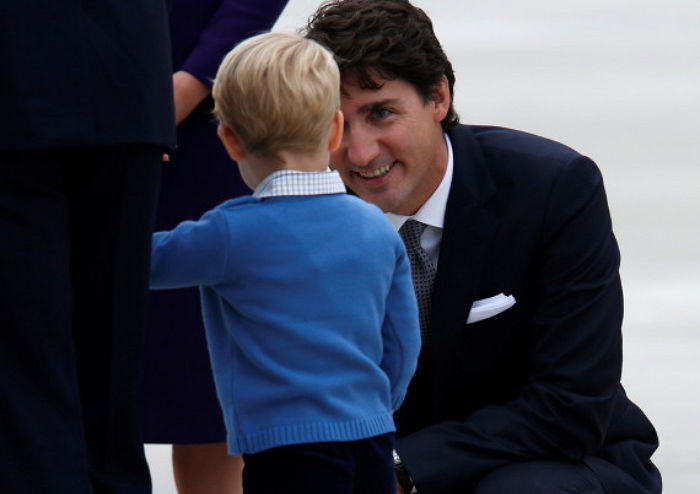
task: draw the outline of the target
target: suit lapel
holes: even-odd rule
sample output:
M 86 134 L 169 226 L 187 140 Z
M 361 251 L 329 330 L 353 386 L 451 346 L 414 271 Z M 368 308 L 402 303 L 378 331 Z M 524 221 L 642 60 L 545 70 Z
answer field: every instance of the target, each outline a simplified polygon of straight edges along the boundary
M 444 376 L 452 370 L 459 357 L 456 352 L 444 350 L 451 348 L 463 331 L 480 278 L 483 264 L 482 260 L 491 242 L 497 227 L 497 220 L 486 204 L 496 191 L 496 186 L 487 167 L 478 143 L 468 127 L 460 125 L 448 133 L 453 148 L 454 164 L 453 177 L 446 209 L 438 269 L 433 292 L 430 345 L 430 356 L 433 378 L 434 397 L 445 396 L 438 388 L 445 384 Z M 434 410 L 439 410 L 442 405 L 433 401 Z
M 483 266 L 482 259 L 490 243 L 496 228 L 496 220 L 486 203 L 495 192 L 496 188 L 477 143 L 468 127 L 460 126 L 449 134 L 453 148 L 454 162 L 453 177 L 446 209 L 438 270 L 433 293 L 432 334 L 439 337 L 457 328 L 462 328 L 467 318 Z

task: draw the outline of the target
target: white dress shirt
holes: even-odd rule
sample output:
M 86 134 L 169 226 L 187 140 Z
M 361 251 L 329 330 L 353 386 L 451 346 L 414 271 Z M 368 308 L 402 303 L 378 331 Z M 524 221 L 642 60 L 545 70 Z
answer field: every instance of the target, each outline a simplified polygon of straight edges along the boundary
M 389 212 L 385 214 L 397 231 L 398 231 L 405 221 L 412 219 L 428 225 L 421 237 L 421 246 L 426 252 L 437 268 L 439 257 L 439 252 L 444 224 L 444 219 L 453 173 L 453 153 L 451 143 L 449 138 L 445 133 L 444 137 L 447 146 L 448 156 L 446 171 L 438 187 L 423 205 L 419 209 L 414 215 L 410 216 L 401 215 Z

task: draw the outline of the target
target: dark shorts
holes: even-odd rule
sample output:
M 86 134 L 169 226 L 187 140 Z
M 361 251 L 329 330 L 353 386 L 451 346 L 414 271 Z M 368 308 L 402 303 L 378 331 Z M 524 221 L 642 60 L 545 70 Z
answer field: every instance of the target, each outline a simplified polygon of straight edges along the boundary
M 332 442 L 299 444 L 275 448 L 258 453 L 244 455 L 243 487 L 246 494 L 278 494 L 282 492 L 286 494 L 395 494 L 396 490 L 392 452 L 394 445 L 394 434 L 390 433 L 361 440 L 349 442 Z

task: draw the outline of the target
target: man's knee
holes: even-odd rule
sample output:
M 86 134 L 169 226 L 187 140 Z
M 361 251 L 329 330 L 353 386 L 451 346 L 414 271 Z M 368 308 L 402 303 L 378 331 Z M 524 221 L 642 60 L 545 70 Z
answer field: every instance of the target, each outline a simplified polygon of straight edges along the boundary
M 575 463 L 551 461 L 534 461 L 508 465 L 495 470 L 486 475 L 479 483 L 475 489 L 473 494 L 504 494 L 508 493 L 531 494 L 603 494 L 604 490 L 593 472 L 584 463 Z

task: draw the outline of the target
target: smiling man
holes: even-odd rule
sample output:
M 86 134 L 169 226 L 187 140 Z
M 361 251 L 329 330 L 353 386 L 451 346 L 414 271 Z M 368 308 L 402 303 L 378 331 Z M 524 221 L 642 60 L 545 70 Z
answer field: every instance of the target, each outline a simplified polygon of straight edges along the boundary
M 349 187 L 362 198 L 382 207 L 404 238 L 411 261 L 415 288 L 420 307 L 423 351 L 405 402 L 395 417 L 398 431 L 396 466 L 402 491 L 424 494 L 559 493 L 658 493 L 662 478 L 650 458 L 658 444 L 656 431 L 640 409 L 627 398 L 620 382 L 622 359 L 622 291 L 618 272 L 619 258 L 600 172 L 594 162 L 562 144 L 511 129 L 460 124 L 452 106 L 454 79 L 452 68 L 424 13 L 404 0 L 338 0 L 322 5 L 308 23 L 306 35 L 332 49 L 341 68 L 341 107 L 345 116 L 345 135 L 331 161 Z
M 411 84 L 400 79 L 390 80 L 377 79 L 378 89 L 370 91 L 364 90 L 356 77 L 349 75 L 343 79 L 343 110 L 348 119 L 345 126 L 346 133 L 341 149 L 333 155 L 333 163 L 339 170 L 348 186 L 365 199 L 376 204 L 384 210 L 408 216 L 414 214 L 434 192 L 444 176 L 447 166 L 448 150 L 440 124 L 450 108 L 450 94 L 446 78 L 442 79 L 426 103 Z

